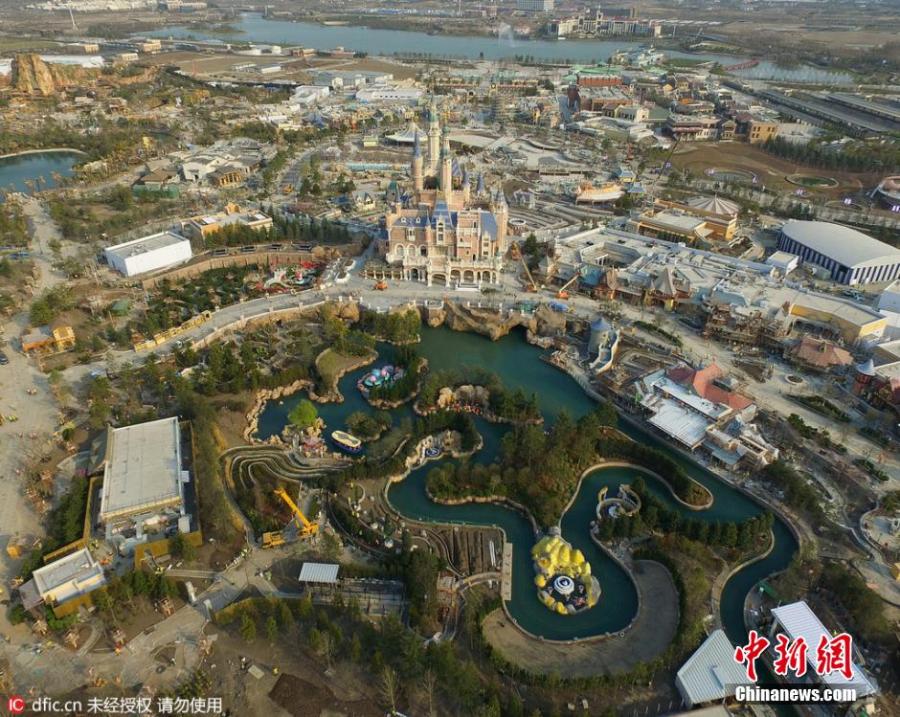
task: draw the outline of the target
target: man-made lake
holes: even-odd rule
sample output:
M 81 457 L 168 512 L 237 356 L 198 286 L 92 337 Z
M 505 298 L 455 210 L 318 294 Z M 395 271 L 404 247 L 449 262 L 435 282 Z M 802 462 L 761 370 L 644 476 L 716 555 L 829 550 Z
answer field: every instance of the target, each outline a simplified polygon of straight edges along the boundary
M 565 41 L 515 38 L 508 32 L 499 37 L 479 36 L 431 35 L 421 32 L 371 28 L 347 25 L 335 26 L 267 19 L 257 14 L 244 14 L 233 24 L 235 33 L 209 33 L 198 27 L 182 26 L 167 27 L 144 34 L 157 37 L 227 42 L 250 42 L 304 46 L 322 50 L 339 46 L 352 50 L 377 55 L 427 54 L 437 57 L 496 60 L 528 56 L 540 61 L 565 61 L 575 64 L 604 62 L 617 51 L 634 48 L 643 39 L 577 40 Z M 745 79 L 774 80 L 802 83 L 845 85 L 854 82 L 853 75 L 807 66 L 785 68 L 764 60 L 756 66 L 733 73 Z M 691 53 L 675 50 L 663 49 L 668 57 L 718 62 L 726 66 L 743 62 L 747 57 L 703 52 Z
M 614 496 L 620 483 L 633 481 L 640 469 L 604 467 L 593 472 L 582 484 L 577 497 L 560 522 L 563 536 L 584 553 L 603 589 L 597 606 L 575 616 L 561 616 L 549 611 L 537 600 L 529 551 L 536 540 L 529 523 L 521 514 L 502 506 L 490 504 L 442 505 L 430 501 L 425 490 L 427 472 L 441 463 L 429 463 L 390 488 L 387 498 L 400 513 L 416 520 L 502 527 L 513 546 L 513 574 L 512 597 L 507 606 L 511 615 L 529 632 L 551 639 L 567 639 L 618 631 L 626 627 L 637 611 L 637 597 L 632 583 L 622 568 L 595 545 L 589 535 L 589 525 L 594 516 L 598 490 L 606 484 Z M 593 410 L 595 404 L 569 376 L 539 359 L 541 351 L 526 342 L 519 332 L 494 342 L 480 336 L 441 329 L 423 329 L 418 351 L 428 360 L 432 371 L 472 364 L 497 373 L 507 387 L 536 394 L 544 417 L 549 423 L 563 410 L 574 418 Z M 760 580 L 787 567 L 798 545 L 786 524 L 777 519 L 774 524 L 775 546 L 768 557 L 743 569 L 727 582 L 721 601 L 721 617 L 729 637 L 736 642 L 744 641 L 743 604 L 748 591 Z M 689 513 L 693 517 L 715 521 L 741 520 L 762 512 L 761 506 L 696 463 L 673 451 L 656 437 L 623 423 L 620 427 L 634 439 L 666 451 L 715 496 L 711 509 Z M 354 410 L 371 410 L 356 388 L 356 382 L 369 368 L 344 375 L 339 384 L 345 402 L 319 405 L 319 413 L 326 422 L 328 431 L 343 429 L 345 420 Z M 270 402 L 259 417 L 259 437 L 264 438 L 282 431 L 289 412 L 304 395 L 298 394 L 282 400 Z M 510 427 L 477 420 L 477 428 L 484 438 L 485 447 L 472 458 L 486 463 L 497 457 L 501 438 Z M 685 511 L 655 479 L 645 475 L 647 487 L 674 510 Z M 409 405 L 393 411 L 394 421 L 410 413 Z M 392 358 L 389 347 L 376 364 Z
M 66 150 L 50 150 L 37 153 L 20 154 L 0 159 L 0 190 L 7 191 L 29 192 L 27 181 L 35 182 L 35 190 L 55 187 L 54 173 L 64 177 L 70 177 L 73 173 L 73 166 L 83 160 L 83 154 Z
M 422 32 L 369 28 L 361 26 L 327 26 L 319 24 L 266 19 L 257 14 L 243 14 L 234 24 L 235 34 L 207 33 L 200 28 L 181 26 L 169 27 L 143 34 L 163 38 L 187 38 L 228 42 L 243 41 L 304 46 L 323 50 L 341 46 L 347 49 L 377 55 L 425 53 L 435 56 L 490 60 L 512 58 L 518 55 L 527 55 L 539 60 L 569 60 L 574 63 L 603 62 L 617 51 L 635 47 L 637 43 L 629 40 L 577 40 L 565 41 L 516 39 L 509 35 L 501 37 L 474 36 L 431 35 Z M 740 62 L 743 58 L 725 55 L 665 51 L 671 56 L 719 61 L 725 64 Z

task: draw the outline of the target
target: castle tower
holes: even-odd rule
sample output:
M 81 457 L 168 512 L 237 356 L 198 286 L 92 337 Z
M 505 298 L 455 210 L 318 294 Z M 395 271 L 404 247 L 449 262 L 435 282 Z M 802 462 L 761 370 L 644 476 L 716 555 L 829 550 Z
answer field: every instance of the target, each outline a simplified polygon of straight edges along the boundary
M 428 113 L 429 126 L 428 131 L 428 136 L 429 170 L 430 174 L 437 174 L 440 151 L 440 142 L 441 136 L 440 124 L 436 104 L 432 98 Z
M 418 130 L 415 136 L 411 174 L 415 192 L 421 192 L 424 187 L 424 161 L 421 149 L 418 132 Z
M 469 203 L 471 196 L 471 178 L 467 168 L 463 170 L 462 183 L 463 200 L 465 204 Z
M 483 173 L 479 173 L 477 181 L 476 190 L 476 196 L 480 197 L 484 197 L 486 193 L 486 188 Z
M 449 132 L 445 126 L 443 134 L 443 144 L 441 150 L 440 187 L 446 200 L 450 201 L 452 189 L 452 158 L 450 149 Z
M 491 202 L 491 209 L 495 216 L 497 225 L 497 252 L 502 255 L 506 250 L 506 239 L 508 227 L 509 211 L 509 207 L 502 189 L 498 189 Z

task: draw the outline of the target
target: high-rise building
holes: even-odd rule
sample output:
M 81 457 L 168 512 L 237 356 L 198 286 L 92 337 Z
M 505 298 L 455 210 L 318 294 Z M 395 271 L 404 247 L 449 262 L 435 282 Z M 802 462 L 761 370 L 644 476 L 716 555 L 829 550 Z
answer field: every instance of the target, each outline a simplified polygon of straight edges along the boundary
M 520 11 L 529 12 L 544 13 L 553 11 L 554 7 L 554 0 L 517 0 L 517 9 Z

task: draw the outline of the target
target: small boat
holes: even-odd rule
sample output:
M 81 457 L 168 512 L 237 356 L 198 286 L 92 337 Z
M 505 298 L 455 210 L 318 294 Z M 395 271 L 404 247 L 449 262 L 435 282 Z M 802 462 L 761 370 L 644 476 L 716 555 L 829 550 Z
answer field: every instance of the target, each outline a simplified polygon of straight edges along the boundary
M 331 438 L 337 447 L 344 452 L 351 454 L 359 453 L 362 449 L 362 441 L 351 434 L 346 432 L 337 430 L 331 433 Z

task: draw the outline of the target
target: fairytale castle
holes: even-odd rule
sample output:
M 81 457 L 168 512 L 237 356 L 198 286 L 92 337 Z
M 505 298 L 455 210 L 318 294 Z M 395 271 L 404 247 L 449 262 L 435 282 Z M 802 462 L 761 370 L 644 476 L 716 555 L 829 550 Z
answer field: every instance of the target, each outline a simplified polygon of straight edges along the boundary
M 498 284 L 506 243 L 509 209 L 502 191 L 488 193 L 480 176 L 474 190 L 467 170 L 461 168 L 451 152 L 447 129 L 442 133 L 436 108 L 432 102 L 429 112 L 428 145 L 428 171 L 417 134 L 411 166 L 412 192 L 397 197 L 385 217 L 388 240 L 386 262 L 402 267 L 403 279 L 429 284 L 442 283 L 446 286 Z

